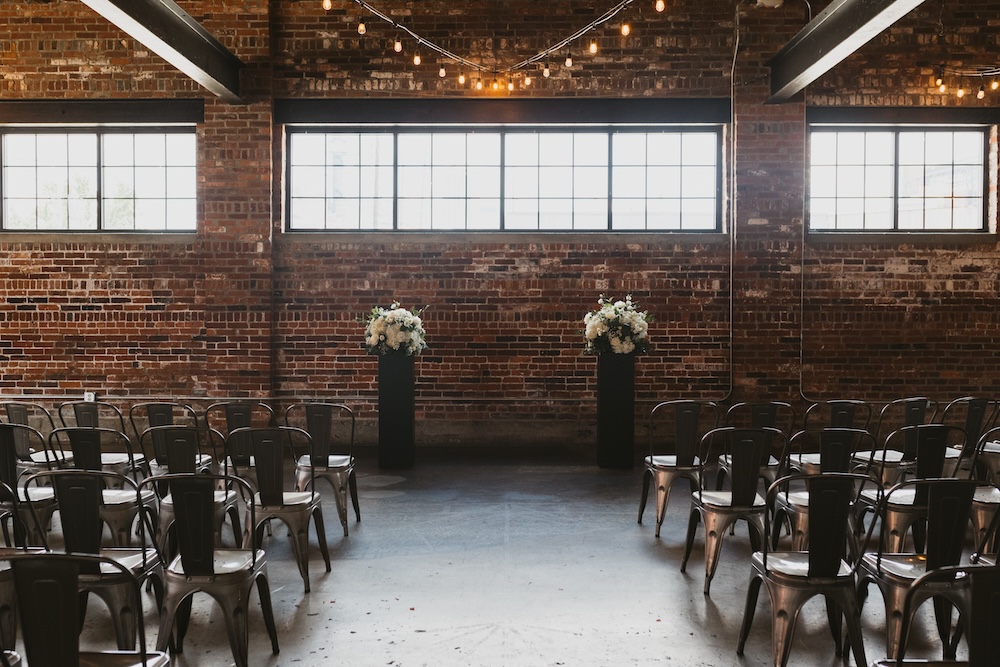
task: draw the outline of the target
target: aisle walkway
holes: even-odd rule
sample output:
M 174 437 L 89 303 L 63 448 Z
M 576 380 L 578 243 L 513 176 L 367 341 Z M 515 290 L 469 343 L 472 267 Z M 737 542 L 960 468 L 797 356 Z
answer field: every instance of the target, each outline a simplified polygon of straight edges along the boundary
M 351 536 L 343 538 L 327 486 L 324 509 L 334 571 L 325 574 L 315 541 L 311 560 L 312 592 L 305 596 L 281 527 L 266 543 L 281 653 L 272 657 L 254 593 L 251 609 L 251 665 L 322 665 L 415 667 L 593 665 L 770 666 L 770 606 L 763 592 L 744 659 L 734 653 L 749 572 L 746 528 L 727 540 L 710 598 L 702 594 L 704 571 L 700 533 L 686 576 L 679 571 L 688 509 L 685 486 L 678 486 L 659 540 L 653 537 L 652 505 L 642 526 L 635 523 L 641 471 L 605 471 L 580 461 L 563 465 L 548 457 L 513 462 L 482 457 L 460 461 L 426 455 L 411 471 L 379 471 L 372 461 L 362 461 L 359 479 L 363 523 L 350 522 Z M 196 603 L 185 651 L 174 664 L 207 667 L 232 664 L 220 614 L 205 598 Z M 820 667 L 838 665 L 819 598 L 804 609 L 789 665 Z M 882 657 L 884 645 L 881 596 L 873 589 L 864 613 L 868 660 Z M 939 655 L 934 644 L 913 647 L 913 657 Z M 92 609 L 87 625 L 104 622 L 101 609 Z M 147 613 L 151 641 L 155 638 L 155 613 Z M 927 617 L 921 627 L 933 627 Z

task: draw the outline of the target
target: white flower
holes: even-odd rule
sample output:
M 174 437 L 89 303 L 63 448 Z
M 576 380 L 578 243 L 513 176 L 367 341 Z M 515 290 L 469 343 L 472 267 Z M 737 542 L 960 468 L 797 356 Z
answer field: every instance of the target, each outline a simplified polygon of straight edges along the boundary
M 375 307 L 370 311 L 365 332 L 365 347 L 369 354 L 384 354 L 392 352 L 401 352 L 409 355 L 416 354 L 426 348 L 424 327 L 418 313 L 401 307 L 398 301 L 393 301 L 389 308 Z
M 648 312 L 640 311 L 629 294 L 622 300 L 607 299 L 602 294 L 598 300 L 598 308 L 586 314 L 584 318 L 585 327 L 584 332 L 587 352 L 596 354 L 607 353 L 624 354 L 648 352 Z

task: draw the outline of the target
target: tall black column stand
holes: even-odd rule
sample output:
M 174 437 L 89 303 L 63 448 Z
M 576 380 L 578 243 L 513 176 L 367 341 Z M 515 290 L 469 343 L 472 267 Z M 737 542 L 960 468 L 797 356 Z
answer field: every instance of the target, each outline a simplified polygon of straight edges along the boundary
M 634 415 L 635 355 L 606 353 L 598 355 L 597 374 L 598 385 L 597 396 L 597 463 L 602 468 L 628 469 L 634 467 Z
M 415 435 L 415 381 L 414 356 L 403 354 L 379 355 L 378 382 L 379 416 L 379 446 L 378 455 L 380 468 L 411 468 L 414 463 Z

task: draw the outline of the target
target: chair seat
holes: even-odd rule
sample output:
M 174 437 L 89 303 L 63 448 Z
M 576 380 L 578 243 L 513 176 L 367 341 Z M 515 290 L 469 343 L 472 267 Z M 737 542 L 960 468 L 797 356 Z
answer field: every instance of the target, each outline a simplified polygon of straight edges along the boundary
M 223 504 L 229 501 L 236 501 L 236 493 L 232 490 L 222 490 L 216 489 L 214 492 L 214 503 L 217 505 Z M 160 500 L 161 509 L 164 506 L 173 506 L 172 497 L 169 493 Z
M 104 557 L 113 559 L 134 574 L 139 575 L 151 567 L 155 567 L 157 560 L 156 551 L 150 547 L 144 548 L 129 548 L 107 548 L 101 550 L 100 555 Z M 103 563 L 101 567 L 101 573 L 111 575 L 120 574 L 120 571 L 111 564 Z M 81 573 L 81 577 L 88 576 Z
M 157 651 L 147 651 L 145 663 L 137 652 L 125 651 L 109 651 L 105 652 L 80 652 L 79 657 L 79 667 L 140 667 L 144 664 L 148 667 L 168 667 L 171 663 L 170 658 L 165 652 Z
M 326 465 L 317 467 L 334 468 L 348 468 L 352 463 L 354 458 L 350 455 L 346 455 L 332 454 L 327 457 Z M 296 463 L 297 468 L 307 468 L 311 467 L 311 457 L 308 455 L 302 455 Z
M 801 454 L 793 454 L 789 456 L 789 466 L 794 470 L 799 470 L 805 472 L 819 472 L 821 461 L 821 457 L 819 453 L 803 453 Z
M 701 500 L 701 504 L 706 507 L 713 507 L 726 508 L 733 507 L 732 502 L 732 491 L 700 491 Z M 765 499 L 759 494 L 755 494 L 752 507 L 765 507 Z M 700 493 L 693 493 L 693 498 L 696 502 Z
M 211 455 L 200 453 L 196 455 L 195 469 L 199 470 L 211 465 L 213 460 Z M 168 466 L 166 462 L 162 463 L 157 459 L 155 457 L 151 462 L 151 467 L 155 470 L 159 470 L 164 473 L 167 473 Z
M 781 503 L 787 507 L 798 507 L 807 508 L 809 505 L 809 492 L 804 490 L 788 492 L 787 497 L 785 493 L 780 493 L 775 496 L 777 502 Z
M 732 459 L 731 455 L 727 454 L 722 454 L 719 458 L 720 463 L 730 468 L 732 464 Z M 779 465 L 779 461 L 773 456 L 769 456 L 766 466 L 769 467 L 776 467 Z
M 73 456 L 72 452 L 64 451 L 48 452 L 50 451 L 38 451 L 32 450 L 29 455 L 30 463 L 38 465 L 58 464 L 63 463 L 71 466 L 73 462 Z
M 976 489 L 973 499 L 973 503 L 988 504 L 1000 504 L 1000 489 L 991 486 L 989 487 L 980 487 Z
M 696 456 L 691 466 L 677 466 L 677 455 L 654 455 L 652 456 L 646 456 L 644 461 L 646 465 L 652 468 L 663 468 L 676 469 L 680 468 L 687 469 L 696 469 L 700 467 L 700 459 Z
M 995 440 L 986 442 L 982 450 L 983 453 L 1000 454 L 1000 441 Z
M 23 487 L 18 487 L 18 498 L 20 502 L 27 502 L 27 498 L 30 493 L 31 502 L 36 503 L 50 501 L 54 501 L 55 497 L 55 493 L 53 488 L 49 486 L 36 486 L 32 485 L 29 492 Z M 134 493 L 133 498 L 134 501 Z
M 873 450 L 855 452 L 852 457 L 853 461 L 865 463 L 871 461 L 877 465 L 885 464 L 890 465 L 899 464 L 903 462 L 903 451 L 891 450 Z
M 269 506 L 262 503 L 259 492 L 254 497 L 254 502 L 258 507 L 257 514 L 261 516 L 276 508 L 295 506 L 307 506 L 311 504 L 320 502 L 320 495 L 309 491 L 287 491 L 282 493 L 282 505 L 278 506 Z
M 891 494 L 890 502 L 887 503 L 887 507 L 912 507 L 915 501 L 915 488 L 912 487 L 899 490 Z M 877 504 L 879 497 L 879 491 L 875 489 L 863 489 L 860 496 L 862 500 L 872 505 Z
M 881 570 L 883 574 L 893 578 L 909 581 L 914 580 L 926 573 L 926 556 L 922 554 L 883 554 L 881 560 Z M 862 566 L 873 572 L 877 570 L 877 555 L 873 553 L 865 553 L 862 558 Z
M 136 492 L 132 489 L 103 489 L 102 496 L 104 505 L 126 505 L 130 504 L 134 505 L 136 500 Z M 153 490 L 146 488 L 141 491 L 140 498 L 143 505 L 149 505 L 155 502 L 155 494 Z M 32 490 L 32 496 L 34 499 L 34 490 Z
M 808 577 L 809 565 L 809 552 L 799 552 L 769 552 L 767 556 L 767 572 L 772 575 L 776 574 L 803 580 Z M 851 567 L 842 559 L 835 579 L 853 578 L 853 572 Z M 762 552 L 755 552 L 752 557 L 752 565 L 762 571 L 764 570 Z
M 218 549 L 213 550 L 213 570 L 216 577 L 231 575 L 247 576 L 251 574 L 254 562 L 254 552 L 248 549 Z M 180 554 L 173 559 L 167 569 L 168 573 L 185 577 Z M 256 554 L 258 565 L 264 561 L 265 555 L 264 551 L 257 549 Z

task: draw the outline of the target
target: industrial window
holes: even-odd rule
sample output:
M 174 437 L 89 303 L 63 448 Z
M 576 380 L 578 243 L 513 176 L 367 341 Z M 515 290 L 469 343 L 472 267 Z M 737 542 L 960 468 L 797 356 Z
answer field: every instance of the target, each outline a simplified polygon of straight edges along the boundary
M 133 128 L 47 128 L 43 131 L 23 129 L 0 131 L 0 153 L 2 201 L 0 228 L 6 231 L 189 231 L 196 229 L 196 149 L 194 126 L 186 128 L 152 128 L 139 131 Z
M 716 232 L 722 228 L 722 126 L 574 127 L 535 127 L 513 125 L 501 127 L 287 127 L 287 230 L 354 230 L 671 231 Z
M 814 126 L 810 127 L 808 207 L 809 230 L 819 232 L 957 232 L 984 231 L 987 227 L 989 133 L 986 126 Z

